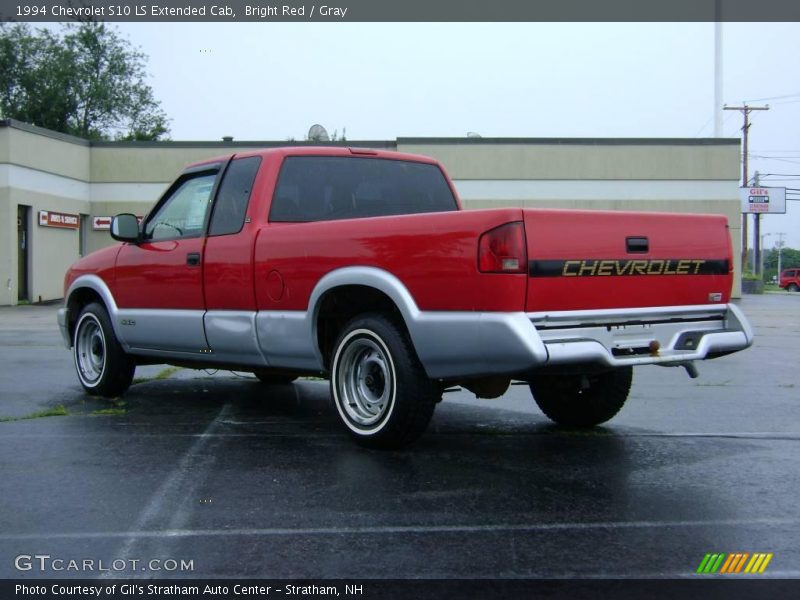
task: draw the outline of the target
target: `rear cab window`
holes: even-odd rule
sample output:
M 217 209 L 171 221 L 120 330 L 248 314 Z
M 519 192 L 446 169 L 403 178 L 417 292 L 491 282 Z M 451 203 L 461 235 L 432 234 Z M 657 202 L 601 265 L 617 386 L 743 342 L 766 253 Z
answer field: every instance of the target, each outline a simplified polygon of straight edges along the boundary
M 261 157 L 255 157 L 237 158 L 232 161 L 226 170 L 218 191 L 209 226 L 209 236 L 228 235 L 240 232 L 244 224 L 248 206 L 255 178 L 261 163 Z
M 291 156 L 284 159 L 272 201 L 269 220 L 273 222 L 307 222 L 450 211 L 458 210 L 455 198 L 443 173 L 437 165 L 428 163 L 379 158 L 327 156 Z

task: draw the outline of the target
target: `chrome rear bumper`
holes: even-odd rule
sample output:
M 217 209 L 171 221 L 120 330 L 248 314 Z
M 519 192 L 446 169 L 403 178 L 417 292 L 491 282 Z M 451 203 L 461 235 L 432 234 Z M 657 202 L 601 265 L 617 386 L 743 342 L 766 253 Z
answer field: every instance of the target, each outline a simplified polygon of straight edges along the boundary
M 601 311 L 570 311 L 554 313 L 528 313 L 531 321 L 547 350 L 547 365 L 558 365 L 578 363 L 597 363 L 612 367 L 633 365 L 682 363 L 710 358 L 744 349 L 752 345 L 753 335 L 750 324 L 736 305 L 729 305 L 666 307 Z
M 745 349 L 752 344 L 753 334 L 749 323 L 737 306 L 730 304 L 532 313 L 449 313 L 419 312 L 408 324 L 417 353 L 429 376 L 442 379 L 502 374 L 521 375 L 541 367 L 588 364 L 615 367 L 650 364 L 676 366 Z

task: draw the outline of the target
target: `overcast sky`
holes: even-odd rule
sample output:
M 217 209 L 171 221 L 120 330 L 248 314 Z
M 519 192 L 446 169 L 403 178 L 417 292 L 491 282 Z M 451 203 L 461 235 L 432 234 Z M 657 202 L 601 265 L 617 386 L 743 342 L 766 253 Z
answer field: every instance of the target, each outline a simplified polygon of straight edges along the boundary
M 456 24 L 410 23 L 241 23 L 229 24 L 123 23 L 116 27 L 149 56 L 150 83 L 171 120 L 171 137 L 175 140 L 213 140 L 229 134 L 240 140 L 302 140 L 313 123 L 322 123 L 331 133 L 345 129 L 349 140 L 392 139 L 409 136 L 462 136 L 474 131 L 485 137 L 713 137 L 714 23 L 557 24 L 523 23 Z M 800 187 L 800 169 L 800 23 L 742 24 L 723 24 L 724 103 L 770 104 L 770 111 L 755 113 L 750 133 L 751 175 L 757 170 L 764 175 L 763 184 Z M 761 233 L 787 232 L 787 245 L 800 249 L 800 202 L 788 202 L 788 215 L 764 217 Z M 737 111 L 724 112 L 724 137 L 740 137 L 743 116 Z M 776 235 L 765 237 L 765 248 L 774 246 Z

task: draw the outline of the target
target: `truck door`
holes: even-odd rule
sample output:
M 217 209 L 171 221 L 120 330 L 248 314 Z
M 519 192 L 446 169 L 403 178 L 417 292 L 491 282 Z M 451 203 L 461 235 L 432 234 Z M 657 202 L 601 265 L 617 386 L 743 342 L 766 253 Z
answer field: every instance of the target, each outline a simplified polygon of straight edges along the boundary
M 211 200 L 221 164 L 217 163 L 194 168 L 186 172 L 170 187 L 143 224 L 143 242 L 124 245 L 117 257 L 113 290 L 119 309 L 120 329 L 124 339 L 131 347 L 169 352 L 206 353 L 208 348 L 203 323 L 205 308 L 203 288 L 203 257 L 206 227 Z
M 205 248 L 203 271 L 206 308 L 205 331 L 209 346 L 214 355 L 230 362 L 246 365 L 264 366 L 265 362 L 257 343 L 253 259 L 253 248 L 259 219 L 250 206 L 251 195 L 262 158 L 257 155 L 233 159 L 224 171 L 213 206 Z
M 252 190 L 262 159 L 258 155 L 233 159 L 226 168 L 219 186 L 210 220 L 205 249 L 203 270 L 206 310 L 227 310 L 254 311 L 256 306 L 253 279 L 253 255 L 254 233 L 249 226 L 255 219 L 247 218 Z

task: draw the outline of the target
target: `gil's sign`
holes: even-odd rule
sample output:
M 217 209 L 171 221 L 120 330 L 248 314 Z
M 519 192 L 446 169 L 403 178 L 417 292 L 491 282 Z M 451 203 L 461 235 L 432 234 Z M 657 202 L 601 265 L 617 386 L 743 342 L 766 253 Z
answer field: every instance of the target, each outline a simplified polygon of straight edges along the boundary
M 782 187 L 746 187 L 740 189 L 740 196 L 743 213 L 777 213 L 782 214 L 786 212 L 786 188 Z

